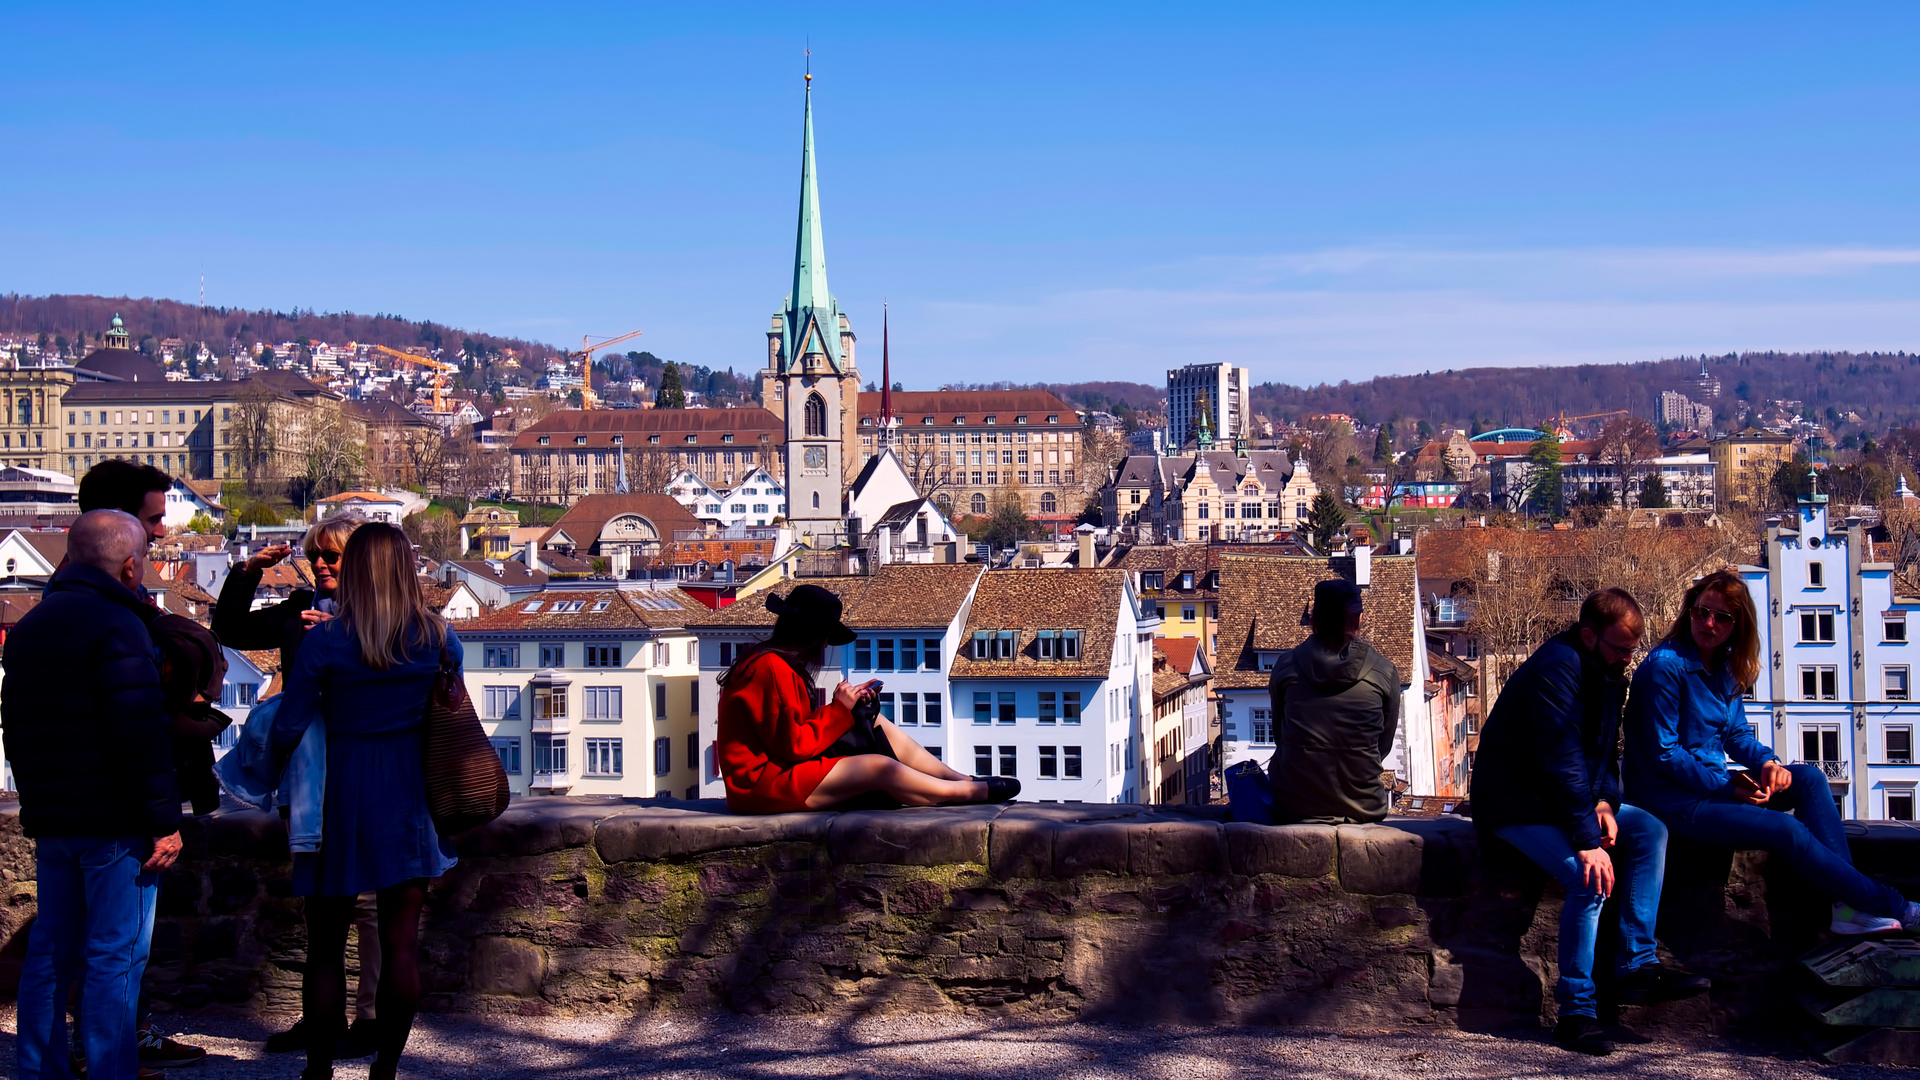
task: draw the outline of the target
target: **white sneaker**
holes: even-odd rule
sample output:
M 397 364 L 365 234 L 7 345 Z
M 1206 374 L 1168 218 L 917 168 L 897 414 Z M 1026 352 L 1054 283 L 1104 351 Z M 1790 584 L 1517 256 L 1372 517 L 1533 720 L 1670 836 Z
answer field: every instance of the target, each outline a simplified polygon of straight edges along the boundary
M 1903 929 L 1902 920 L 1874 916 L 1860 912 L 1845 903 L 1834 903 L 1830 931 L 1836 935 L 1855 936 L 1897 932 Z

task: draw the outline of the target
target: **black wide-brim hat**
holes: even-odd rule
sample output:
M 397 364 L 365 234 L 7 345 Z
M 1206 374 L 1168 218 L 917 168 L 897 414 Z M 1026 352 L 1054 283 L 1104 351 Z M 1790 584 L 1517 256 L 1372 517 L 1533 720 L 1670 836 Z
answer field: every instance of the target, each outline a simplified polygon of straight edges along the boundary
M 794 618 L 804 626 L 815 629 L 832 645 L 839 646 L 853 642 L 857 635 L 841 621 L 843 606 L 841 600 L 831 592 L 817 585 L 803 584 L 796 587 L 784 597 L 771 594 L 765 599 L 768 610 L 785 620 Z

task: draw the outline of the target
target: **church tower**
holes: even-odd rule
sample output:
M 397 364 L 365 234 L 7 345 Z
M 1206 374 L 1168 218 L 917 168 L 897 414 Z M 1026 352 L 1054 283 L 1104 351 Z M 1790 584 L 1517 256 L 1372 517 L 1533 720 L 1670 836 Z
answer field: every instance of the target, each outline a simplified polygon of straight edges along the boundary
M 811 74 L 807 74 L 800 203 L 792 289 L 781 311 L 774 315 L 768 337 L 768 366 L 761 371 L 762 403 L 786 422 L 786 483 L 788 519 L 800 536 L 835 544 L 843 534 L 842 493 L 857 460 L 859 379 L 854 353 L 855 340 L 848 321 L 828 288 L 818 193 L 811 108 Z

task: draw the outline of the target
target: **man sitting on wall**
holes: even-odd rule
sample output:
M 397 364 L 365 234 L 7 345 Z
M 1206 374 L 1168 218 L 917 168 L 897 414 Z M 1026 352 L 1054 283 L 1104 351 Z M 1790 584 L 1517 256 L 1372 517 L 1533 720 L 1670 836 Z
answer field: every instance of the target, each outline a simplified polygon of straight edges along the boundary
M 1598 1056 L 1611 1053 L 1614 1045 L 1598 1021 L 1594 970 L 1595 943 L 1602 909 L 1618 881 L 1622 890 L 1616 987 L 1625 1001 L 1669 1000 L 1706 991 L 1710 981 L 1664 967 L 1657 956 L 1654 930 L 1663 881 L 1668 831 L 1652 813 L 1622 802 L 1617 739 L 1627 687 L 1624 671 L 1640 644 L 1644 625 L 1641 609 L 1631 594 L 1618 588 L 1594 591 L 1584 599 L 1576 625 L 1545 643 L 1509 677 L 1482 731 L 1471 783 L 1471 811 L 1486 844 L 1503 840 L 1552 875 L 1567 890 L 1560 920 L 1555 1040 L 1570 1050 Z
M 1349 580 L 1335 579 L 1316 584 L 1311 612 L 1312 634 L 1305 642 L 1278 657 L 1269 686 L 1277 747 L 1269 765 L 1275 823 L 1353 823 L 1378 821 L 1386 816 L 1389 801 L 1381 778 L 1381 762 L 1391 748 L 1396 733 L 1401 682 L 1395 666 L 1357 636 L 1363 620 L 1362 590 Z

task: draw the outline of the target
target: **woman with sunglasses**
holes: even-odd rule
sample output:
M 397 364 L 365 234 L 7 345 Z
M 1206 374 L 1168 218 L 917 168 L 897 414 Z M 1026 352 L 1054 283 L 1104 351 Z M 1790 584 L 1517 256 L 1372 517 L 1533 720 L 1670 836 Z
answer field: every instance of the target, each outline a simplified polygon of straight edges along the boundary
M 1855 869 L 1828 780 L 1819 769 L 1805 764 L 1785 765 L 1758 740 L 1747 724 L 1742 696 L 1759 676 L 1760 648 L 1756 612 L 1746 585 L 1734 570 L 1724 569 L 1702 577 L 1684 595 L 1680 613 L 1665 639 L 1647 656 L 1634 675 L 1627 709 L 1624 775 L 1628 798 L 1662 818 L 1672 835 L 1723 847 L 1764 849 L 1787 859 L 1806 879 L 1835 899 L 1831 929 L 1835 934 L 1867 934 L 1920 928 L 1920 906 Z M 1728 757 L 1747 768 L 1742 774 L 1728 771 Z
M 293 670 L 295 657 L 308 630 L 332 618 L 337 609 L 336 593 L 341 579 L 343 553 L 350 538 L 366 521 L 353 516 L 339 516 L 317 523 L 303 536 L 302 547 L 313 573 L 314 589 L 295 589 L 283 602 L 251 611 L 252 602 L 265 571 L 285 559 L 293 550 L 289 544 L 268 545 L 229 573 L 212 614 L 211 628 L 223 645 L 237 649 L 278 649 L 283 682 Z M 381 963 L 374 894 L 366 893 L 357 907 L 360 948 L 360 976 L 353 1024 L 335 1054 L 346 1059 L 375 1053 L 375 998 Z M 303 1020 L 268 1037 L 266 1047 L 272 1053 L 307 1050 L 309 1025 Z

